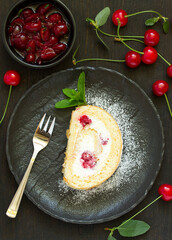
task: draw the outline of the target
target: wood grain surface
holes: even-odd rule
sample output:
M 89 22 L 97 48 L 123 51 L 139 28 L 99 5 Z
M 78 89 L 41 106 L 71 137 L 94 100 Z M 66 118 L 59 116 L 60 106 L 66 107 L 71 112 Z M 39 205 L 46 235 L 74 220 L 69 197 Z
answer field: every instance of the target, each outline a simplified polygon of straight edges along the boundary
M 2 116 L 4 107 L 7 99 L 9 87 L 3 83 L 3 75 L 7 70 L 14 69 L 20 73 L 22 78 L 21 84 L 13 89 L 10 103 L 6 117 L 3 123 L 0 127 L 0 240 L 66 240 L 103 240 L 107 239 L 108 232 L 104 231 L 104 227 L 111 227 L 119 225 L 120 223 L 134 214 L 151 201 L 158 196 L 157 190 L 159 185 L 165 183 L 172 184 L 172 120 L 169 114 L 164 97 L 155 97 L 152 93 L 152 83 L 157 80 L 162 79 L 166 80 L 169 84 L 168 98 L 172 105 L 172 80 L 166 76 L 167 64 L 160 59 L 155 64 L 148 66 L 142 64 L 138 69 L 129 69 L 124 63 L 96 62 L 84 62 L 76 66 L 101 66 L 114 69 L 122 73 L 136 82 L 141 86 L 154 103 L 160 115 L 163 124 L 165 136 L 165 151 L 163 163 L 155 183 L 145 199 L 133 210 L 119 219 L 106 223 L 91 225 L 79 225 L 66 223 L 52 218 L 41 211 L 35 206 L 24 196 L 21 205 L 18 215 L 16 219 L 9 219 L 5 214 L 7 208 L 17 188 L 14 178 L 8 167 L 5 148 L 6 146 L 6 132 L 11 113 L 16 104 L 28 88 L 46 76 L 57 71 L 73 67 L 71 59 L 73 52 L 79 44 L 80 47 L 77 58 L 96 57 L 118 59 L 124 59 L 125 54 L 128 50 L 122 44 L 114 42 L 112 38 L 102 37 L 110 47 L 110 51 L 107 51 L 97 39 L 91 26 L 85 21 L 86 17 L 94 18 L 98 12 L 106 6 L 110 7 L 111 13 L 116 9 L 123 8 L 129 13 L 150 9 L 158 11 L 170 19 L 170 32 L 166 35 L 163 33 L 161 23 L 159 23 L 154 27 L 160 34 L 160 42 L 156 48 L 167 60 L 172 62 L 172 27 L 171 22 L 172 4 L 172 0 L 146 0 L 142 1 L 138 0 L 91 0 L 66 0 L 62 1 L 70 8 L 76 20 L 77 34 L 76 41 L 73 50 L 67 58 L 60 64 L 52 68 L 44 70 L 32 70 L 17 63 L 9 56 L 4 47 L 2 39 L 2 28 L 4 18 L 13 4 L 18 1 L 12 0 L 0 1 L 1 10 L 0 19 L 1 26 L 0 43 L 0 77 L 1 81 L 0 86 L 0 116 Z M 147 234 L 136 238 L 138 240 L 144 240 L 148 239 L 155 240 L 168 240 L 172 239 L 172 202 L 166 202 L 160 200 L 136 218 L 142 220 L 150 224 L 151 228 Z M 129 19 L 127 26 L 121 30 L 121 34 L 138 35 L 143 35 L 146 29 L 144 21 L 153 14 L 145 14 L 136 16 Z M 116 30 L 109 19 L 107 24 L 102 28 L 104 31 L 114 33 Z M 142 50 L 141 44 L 130 42 L 130 46 Z M 116 238 L 119 240 L 125 239 L 116 234 Z

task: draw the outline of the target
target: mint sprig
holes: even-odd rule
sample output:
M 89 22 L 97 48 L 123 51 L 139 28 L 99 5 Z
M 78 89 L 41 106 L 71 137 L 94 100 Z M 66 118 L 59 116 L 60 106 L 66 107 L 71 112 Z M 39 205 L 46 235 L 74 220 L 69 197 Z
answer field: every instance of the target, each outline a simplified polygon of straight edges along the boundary
M 85 97 L 85 73 L 83 72 L 79 75 L 77 87 L 77 92 L 75 89 L 65 88 L 62 90 L 64 95 L 65 95 L 69 98 L 64 99 L 60 101 L 55 104 L 55 108 L 65 108 L 77 106 L 86 105 L 87 103 Z

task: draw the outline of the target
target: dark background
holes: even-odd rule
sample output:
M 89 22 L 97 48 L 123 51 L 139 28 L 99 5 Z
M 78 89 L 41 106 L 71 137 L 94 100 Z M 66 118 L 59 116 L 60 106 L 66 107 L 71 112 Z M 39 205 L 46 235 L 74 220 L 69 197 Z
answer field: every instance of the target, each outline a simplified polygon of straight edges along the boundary
M 165 152 L 162 166 L 157 178 L 152 188 L 145 199 L 132 211 L 119 219 L 105 223 L 93 225 L 78 225 L 66 223 L 52 218 L 41 211 L 36 207 L 24 196 L 23 197 L 19 213 L 16 219 L 9 219 L 5 214 L 7 208 L 17 188 L 17 185 L 8 167 L 5 149 L 6 141 L 6 132 L 10 116 L 17 102 L 27 89 L 40 80 L 53 72 L 73 67 L 71 59 L 74 50 L 80 43 L 80 47 L 77 58 L 96 57 L 118 59 L 123 59 L 127 51 L 126 47 L 119 43 L 113 42 L 112 38 L 103 37 L 110 48 L 108 52 L 97 39 L 91 26 L 85 21 L 86 17 L 94 18 L 99 11 L 108 5 L 112 12 L 117 9 L 122 8 L 126 10 L 128 14 L 139 11 L 151 9 L 159 12 L 170 19 L 170 31 L 166 36 L 163 32 L 160 22 L 153 27 L 160 33 L 160 42 L 156 49 L 170 62 L 172 58 L 172 40 L 171 20 L 172 4 L 171 0 L 150 0 L 141 1 L 137 0 L 113 0 L 109 1 L 97 0 L 66 0 L 62 1 L 69 7 L 75 17 L 77 29 L 77 35 L 75 44 L 73 50 L 66 60 L 54 67 L 46 70 L 34 70 L 24 67 L 17 63 L 9 56 L 4 47 L 2 40 L 2 23 L 4 18 L 13 4 L 18 1 L 12 0 L 0 1 L 0 7 L 1 11 L 0 18 L 1 25 L 0 44 L 0 76 L 1 80 L 0 87 L 0 116 L 2 116 L 8 94 L 9 88 L 3 82 L 3 76 L 6 71 L 12 69 L 18 70 L 22 78 L 21 84 L 17 87 L 13 88 L 11 100 L 6 117 L 3 123 L 0 127 L 0 239 L 3 240 L 55 240 L 59 239 L 64 240 L 89 240 L 103 240 L 107 239 L 108 232 L 104 231 L 104 227 L 111 227 L 119 225 L 120 223 L 134 214 L 151 201 L 158 196 L 157 190 L 159 185 L 165 183 L 172 184 L 172 167 L 171 169 L 172 153 L 171 143 L 172 135 L 172 120 L 169 114 L 164 97 L 155 97 L 151 90 L 153 82 L 160 79 L 166 80 L 169 84 L 168 98 L 172 104 L 172 80 L 166 76 L 167 64 L 160 59 L 155 64 L 148 66 L 142 64 L 138 69 L 130 69 L 123 63 L 91 62 L 84 62 L 76 66 L 101 66 L 117 70 L 138 83 L 152 100 L 157 108 L 163 124 L 165 135 Z M 139 240 L 149 239 L 154 240 L 168 240 L 172 239 L 172 202 L 166 202 L 160 200 L 136 218 L 142 220 L 144 220 L 152 226 L 148 234 L 135 238 Z M 129 22 L 125 28 L 121 29 L 121 34 L 130 35 L 144 35 L 146 28 L 144 24 L 144 20 L 154 15 L 149 13 L 129 18 Z M 107 24 L 102 28 L 104 31 L 112 33 L 116 31 L 109 18 Z M 141 44 L 130 42 L 130 46 L 142 50 Z M 118 240 L 125 239 L 116 234 Z

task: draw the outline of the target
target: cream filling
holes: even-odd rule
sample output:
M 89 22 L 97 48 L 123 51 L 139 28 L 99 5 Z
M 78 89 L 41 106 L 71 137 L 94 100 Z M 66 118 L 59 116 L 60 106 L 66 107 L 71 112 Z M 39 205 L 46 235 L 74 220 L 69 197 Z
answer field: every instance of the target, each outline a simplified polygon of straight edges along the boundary
M 94 137 L 92 134 L 88 135 L 87 134 L 83 136 L 81 134 L 80 139 L 81 140 L 76 142 L 78 142 L 76 151 L 76 155 L 75 160 L 72 167 L 73 174 L 80 177 L 84 178 L 89 177 L 96 173 L 98 173 L 102 169 L 105 164 L 105 161 L 110 152 L 111 148 L 111 141 L 110 134 L 105 125 L 102 121 L 96 118 L 91 117 L 92 123 L 86 126 L 85 130 L 93 129 L 95 134 L 94 133 Z M 82 165 L 81 161 L 81 157 L 83 152 L 92 152 L 96 156 L 98 160 L 93 168 L 84 168 Z M 102 139 L 105 140 L 109 139 L 106 145 L 102 145 Z M 95 139 L 95 135 L 96 137 L 98 139 Z

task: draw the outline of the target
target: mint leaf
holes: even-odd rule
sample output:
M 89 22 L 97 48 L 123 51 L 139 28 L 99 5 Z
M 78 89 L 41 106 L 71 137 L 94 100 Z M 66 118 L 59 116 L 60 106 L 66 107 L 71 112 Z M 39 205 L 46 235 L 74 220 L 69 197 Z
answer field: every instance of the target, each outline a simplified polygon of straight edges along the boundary
M 78 92 L 80 92 L 81 99 L 82 99 L 84 103 L 86 103 L 85 96 L 85 74 L 86 73 L 82 72 L 79 77 L 78 79 L 78 83 L 77 86 Z
M 74 89 L 73 89 L 66 88 L 62 90 L 65 96 L 66 95 L 68 97 L 73 98 L 77 93 L 78 92 Z
M 117 240 L 117 239 L 110 235 L 109 235 L 107 240 Z
M 78 84 L 77 85 L 78 91 L 74 90 L 76 89 L 65 88 L 62 90 L 63 92 L 68 98 L 60 101 L 55 104 L 55 108 L 66 108 L 75 106 L 79 106 L 87 104 L 85 97 L 85 74 L 83 71 L 79 76 L 78 80 Z
M 159 17 L 152 17 L 154 18 L 150 18 L 145 21 L 145 25 L 148 26 L 153 26 L 159 19 Z
M 110 14 L 110 8 L 108 7 L 106 7 L 98 13 L 95 18 L 95 20 L 97 27 L 103 26 L 106 22 Z
M 70 101 L 69 97 L 68 99 L 65 99 L 60 101 L 55 104 L 55 108 L 66 108 L 76 106 L 78 106 L 78 101 L 75 100 L 71 101 Z
M 129 221 L 125 224 L 121 226 L 121 229 L 119 226 L 118 230 L 121 236 L 128 237 L 133 237 L 141 235 L 147 232 L 150 228 L 150 226 L 146 223 L 143 221 L 135 220 L 131 220 Z
M 163 27 L 164 32 L 167 33 L 168 33 L 169 29 L 169 21 L 168 20 L 164 20 Z

